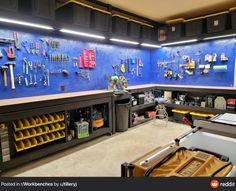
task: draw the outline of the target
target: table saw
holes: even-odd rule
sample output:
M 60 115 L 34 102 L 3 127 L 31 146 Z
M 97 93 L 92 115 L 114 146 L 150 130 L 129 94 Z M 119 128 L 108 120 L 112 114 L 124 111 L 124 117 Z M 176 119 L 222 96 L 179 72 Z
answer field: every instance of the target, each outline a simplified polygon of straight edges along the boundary
M 163 147 L 160 147 L 144 155 L 130 163 L 125 163 L 121 165 L 121 173 L 122 177 L 188 177 L 236 177 L 236 126 L 228 124 L 218 123 L 202 120 L 195 120 L 193 129 L 177 138 L 167 145 Z

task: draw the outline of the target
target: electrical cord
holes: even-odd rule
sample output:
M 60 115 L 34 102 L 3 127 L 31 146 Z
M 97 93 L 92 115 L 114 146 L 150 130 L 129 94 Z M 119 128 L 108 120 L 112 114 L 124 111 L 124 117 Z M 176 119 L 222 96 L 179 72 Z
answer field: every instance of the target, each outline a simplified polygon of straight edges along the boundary
M 159 167 L 165 163 L 169 160 L 178 152 L 183 150 L 187 150 L 187 148 L 183 147 L 181 147 L 179 148 L 173 152 L 172 152 L 166 156 L 159 162 L 154 166 L 146 171 L 144 175 L 146 177 L 148 177 L 153 171 L 155 169 Z
M 220 172 L 227 167 L 233 163 L 230 162 L 226 164 L 214 172 L 211 176 L 211 177 L 215 177 L 215 175 L 216 175 Z

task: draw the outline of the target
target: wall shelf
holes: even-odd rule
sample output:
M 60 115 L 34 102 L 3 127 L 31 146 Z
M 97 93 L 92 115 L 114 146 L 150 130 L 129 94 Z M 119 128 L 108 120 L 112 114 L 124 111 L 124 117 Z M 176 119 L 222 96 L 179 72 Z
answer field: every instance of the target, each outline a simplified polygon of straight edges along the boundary
M 155 106 L 156 104 L 154 101 L 153 103 L 149 103 L 140 105 L 138 105 L 131 107 L 131 111 L 135 111 L 147 108 Z

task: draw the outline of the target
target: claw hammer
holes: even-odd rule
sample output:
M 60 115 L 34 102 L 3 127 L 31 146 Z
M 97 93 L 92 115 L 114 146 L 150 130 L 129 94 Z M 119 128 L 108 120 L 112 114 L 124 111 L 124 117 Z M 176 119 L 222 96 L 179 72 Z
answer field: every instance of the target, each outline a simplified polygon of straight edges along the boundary
M 1 66 L 2 72 L 3 72 L 4 80 L 4 87 L 7 87 L 7 73 L 6 73 L 8 69 L 8 66 Z
M 10 71 L 11 86 L 12 89 L 15 89 L 15 83 L 14 74 L 13 67 L 17 64 L 13 62 L 9 62 L 5 64 L 5 65 L 9 67 Z

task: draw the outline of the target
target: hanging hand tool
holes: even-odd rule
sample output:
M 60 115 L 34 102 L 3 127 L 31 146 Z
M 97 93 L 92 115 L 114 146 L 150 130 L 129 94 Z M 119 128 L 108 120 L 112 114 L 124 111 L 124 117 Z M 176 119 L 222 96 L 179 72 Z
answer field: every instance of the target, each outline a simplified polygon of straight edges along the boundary
M 22 70 L 23 74 L 28 74 L 28 67 L 26 70 L 27 64 L 28 66 L 27 61 L 25 56 L 23 59 L 23 61 Z
M 1 49 L 0 52 L 0 58 L 4 57 L 3 56 Z
M 15 47 L 17 50 L 20 50 L 19 37 L 19 33 L 17 32 L 13 32 L 13 35 Z
M 30 76 L 30 81 L 29 86 L 33 86 L 33 81 L 31 73 L 30 75 L 29 78 Z
M 28 42 L 26 41 L 22 42 L 21 43 L 21 44 L 25 49 L 28 54 L 30 54 L 30 51 L 27 46 L 28 46 Z
M 6 64 L 5 65 L 9 67 L 10 71 L 11 86 L 12 89 L 15 89 L 15 83 L 14 74 L 13 67 L 17 64 L 13 62 L 9 62 Z
M 139 74 L 139 67 L 138 58 L 136 58 L 136 75 L 138 78 Z
M 23 85 L 22 84 L 22 80 L 23 76 L 21 74 L 17 74 L 17 81 L 19 86 Z
M 30 43 L 30 46 L 31 52 L 34 56 L 35 54 L 35 48 L 34 43 Z
M 7 87 L 7 74 L 8 66 L 1 66 L 1 69 L 3 73 L 4 79 L 4 87 Z
M 126 72 L 125 65 L 122 59 L 121 62 L 121 66 L 120 70 L 123 74 L 124 73 Z
M 38 75 L 34 74 L 34 86 L 37 86 L 37 76 Z
M 114 71 L 114 75 L 117 76 L 118 74 L 118 65 L 112 65 L 113 71 Z
M 40 46 L 38 42 L 36 42 L 35 45 L 36 52 L 35 50 L 37 56 L 38 55 L 39 55 L 40 50 Z
M 26 76 L 25 79 L 25 84 L 27 88 L 29 84 L 28 85 L 28 80 Z
M 4 47 L 5 54 L 6 53 L 8 58 L 11 59 L 15 59 L 16 56 L 15 55 L 14 46 L 13 48 L 12 46 L 8 48 L 8 52 Z
M 0 38 L 0 43 L 9 44 L 11 44 L 15 42 L 15 40 L 14 39 L 6 38 Z

